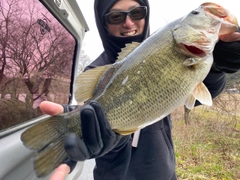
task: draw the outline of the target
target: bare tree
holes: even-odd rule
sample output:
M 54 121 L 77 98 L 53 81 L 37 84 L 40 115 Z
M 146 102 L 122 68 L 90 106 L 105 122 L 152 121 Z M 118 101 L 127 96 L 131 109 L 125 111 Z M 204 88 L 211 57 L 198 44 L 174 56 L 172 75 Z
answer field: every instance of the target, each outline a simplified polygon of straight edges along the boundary
M 17 98 L 20 92 L 13 92 L 9 89 L 19 89 L 27 94 L 26 101 L 29 104 L 33 105 L 33 103 L 44 95 L 45 97 L 49 93 L 49 89 L 51 85 L 52 79 L 70 80 L 75 41 L 61 25 L 53 19 L 47 19 L 47 11 L 43 11 L 41 7 L 37 6 L 36 2 L 30 1 L 24 5 L 18 0 L 6 0 L 5 3 L 1 1 L 0 8 L 0 52 L 1 50 L 0 59 L 0 63 L 1 67 L 0 72 L 0 80 L 2 97 L 4 97 L 4 91 L 10 93 L 12 98 Z M 39 18 L 39 12 L 45 12 L 41 15 L 44 17 Z M 15 83 L 13 88 L 9 87 Z

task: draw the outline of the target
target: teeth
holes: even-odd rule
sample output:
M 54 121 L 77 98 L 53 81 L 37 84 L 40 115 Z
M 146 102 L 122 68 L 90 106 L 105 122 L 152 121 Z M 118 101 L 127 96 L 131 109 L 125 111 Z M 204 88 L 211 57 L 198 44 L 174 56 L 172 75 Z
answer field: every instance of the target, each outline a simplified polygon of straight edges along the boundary
M 132 32 L 123 33 L 124 36 L 131 36 L 135 35 L 136 31 L 130 31 Z

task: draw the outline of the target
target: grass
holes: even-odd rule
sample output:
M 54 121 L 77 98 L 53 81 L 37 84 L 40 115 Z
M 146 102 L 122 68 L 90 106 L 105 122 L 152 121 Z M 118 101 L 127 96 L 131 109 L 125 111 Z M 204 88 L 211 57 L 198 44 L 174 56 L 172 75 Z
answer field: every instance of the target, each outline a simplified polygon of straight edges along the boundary
M 200 106 L 190 113 L 190 124 L 186 125 L 183 118 L 183 110 L 181 109 L 176 110 L 173 114 L 173 141 L 174 139 L 177 166 L 176 170 L 179 180 L 183 179 L 190 180 L 240 180 L 240 116 L 230 116 L 208 108 Z

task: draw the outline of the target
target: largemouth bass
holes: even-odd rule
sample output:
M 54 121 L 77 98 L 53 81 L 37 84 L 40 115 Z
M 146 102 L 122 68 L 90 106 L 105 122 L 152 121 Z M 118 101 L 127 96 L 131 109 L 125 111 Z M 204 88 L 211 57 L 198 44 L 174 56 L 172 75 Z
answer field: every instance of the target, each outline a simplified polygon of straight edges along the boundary
M 77 77 L 75 83 L 75 97 L 78 103 L 85 101 L 86 104 L 93 100 L 97 101 L 101 106 L 113 130 L 117 133 L 124 135 L 130 134 L 139 129 L 143 128 L 160 120 L 172 112 L 178 107 L 183 104 L 189 109 L 193 108 L 196 100 L 200 101 L 202 104 L 211 105 L 212 101 L 211 96 L 208 90 L 202 82 L 210 70 L 213 61 L 213 57 L 212 53 L 215 45 L 219 39 L 220 35 L 235 32 L 238 27 L 236 18 L 225 9 L 217 4 L 211 3 L 203 3 L 200 7 L 194 10 L 184 17 L 170 23 L 153 34 L 141 44 L 137 43 L 128 44 L 120 54 L 118 60 L 113 64 L 100 67 L 84 72 Z M 74 132 L 82 139 L 79 108 L 77 110 L 52 117 L 29 128 L 22 134 L 21 139 L 24 145 L 28 148 L 36 152 L 33 159 L 34 169 L 38 177 L 43 177 L 51 172 L 68 157 L 64 149 L 63 140 L 69 133 Z

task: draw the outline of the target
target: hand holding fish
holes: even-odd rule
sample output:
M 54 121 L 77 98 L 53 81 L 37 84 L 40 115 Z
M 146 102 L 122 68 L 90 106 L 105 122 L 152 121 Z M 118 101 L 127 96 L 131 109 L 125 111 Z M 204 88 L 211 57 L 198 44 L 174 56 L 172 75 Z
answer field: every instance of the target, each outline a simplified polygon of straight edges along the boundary
M 92 101 L 81 109 L 80 115 L 81 119 L 82 133 L 82 140 L 74 132 L 68 135 L 65 140 L 64 146 L 67 153 L 70 159 L 77 161 L 85 161 L 83 160 L 99 157 L 103 155 L 113 149 L 118 143 L 122 136 L 113 132 L 109 123 L 105 116 L 104 112 L 98 103 L 94 101 Z
M 218 38 L 224 42 L 229 42 L 240 41 L 240 33 L 238 32 L 232 32 L 234 33 L 222 35 Z M 239 30 L 240 32 L 240 29 Z
M 81 110 L 81 123 L 83 131 L 82 133 L 84 141 L 77 136 L 77 135 L 73 133 L 67 136 L 64 141 L 64 146 L 70 160 L 62 162 L 65 163 L 69 166 L 64 165 L 60 165 L 56 171 L 61 172 L 61 176 L 63 174 L 67 175 L 75 166 L 74 161 L 84 161 L 84 160 L 96 157 L 103 155 L 112 149 L 119 141 L 122 136 L 117 134 L 113 132 L 108 121 L 106 120 L 105 116 L 97 102 L 92 102 L 88 105 L 84 106 Z M 40 104 L 41 110 L 45 113 L 53 116 L 59 114 L 68 112 L 76 109 L 76 106 L 66 105 L 61 105 L 46 101 L 45 101 Z M 51 179 L 58 179 L 54 175 Z M 71 164 L 68 163 L 72 161 Z
M 212 67 L 218 71 L 221 71 L 227 73 L 233 73 L 237 72 L 240 68 L 240 33 L 238 32 L 236 32 L 226 35 L 220 36 L 220 41 L 217 43 L 213 52 L 214 62 Z M 240 31 L 240 29 L 238 30 L 239 31 Z

